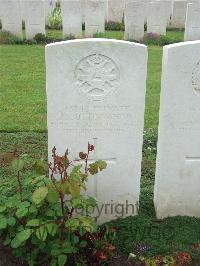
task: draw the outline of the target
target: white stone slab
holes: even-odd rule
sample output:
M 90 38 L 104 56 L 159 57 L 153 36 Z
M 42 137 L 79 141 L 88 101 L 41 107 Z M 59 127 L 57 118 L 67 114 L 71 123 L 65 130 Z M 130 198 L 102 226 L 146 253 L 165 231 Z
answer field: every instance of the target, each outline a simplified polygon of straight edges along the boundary
M 159 127 L 156 178 L 155 185 L 154 198 L 155 206 L 158 218 L 181 215 L 182 216 L 193 216 L 200 217 L 200 41 L 189 42 L 171 45 L 164 47 L 161 97 Z
M 200 3 L 189 3 L 187 7 L 186 24 L 185 29 L 184 40 L 187 41 L 200 40 Z
M 171 22 L 171 26 L 174 28 L 184 28 L 185 26 L 186 15 L 187 5 L 187 1 L 181 0 L 177 0 L 179 1 L 174 1 L 173 10 L 173 12 Z
M 125 4 L 125 0 L 108 0 L 108 2 L 107 7 L 108 5 L 107 21 L 122 22 L 124 14 Z
M 7 31 L 11 33 L 20 38 L 22 38 L 22 23 L 21 8 L 21 4 L 20 0 L 8 0 L 2 2 L 2 10 L 3 12 L 1 22 L 2 20 L 2 29 L 3 31 Z
M 76 36 L 74 37 L 78 38 L 82 36 L 82 13 L 81 9 L 82 5 L 80 0 L 62 0 L 60 1 L 61 5 L 62 20 L 63 30 L 63 37 L 65 37 L 71 35 Z
M 139 199 L 142 153 L 144 108 L 146 84 L 147 60 L 147 50 L 146 46 L 129 42 L 104 39 L 86 39 L 82 40 L 76 40 L 47 45 L 46 50 L 46 67 L 48 118 L 48 135 L 49 159 L 53 145 L 61 155 L 69 147 L 71 159 L 77 158 L 79 152 L 87 150 L 88 141 L 95 146 L 95 151 L 90 158 L 94 160 L 101 159 L 107 161 L 108 165 L 107 169 L 96 176 L 89 179 L 88 193 L 98 199 L 99 209 L 103 208 L 99 223 L 111 220 L 120 216 L 120 209 L 125 208 L 122 217 L 137 214 L 137 204 Z M 108 204 L 107 213 L 105 214 L 105 204 Z M 133 205 L 128 208 L 126 210 L 127 203 Z M 113 213 L 110 207 L 113 203 Z
M 105 30 L 105 22 L 106 18 L 105 17 L 106 13 L 105 8 L 106 8 L 106 4 L 105 0 L 88 0 L 86 1 L 85 16 L 85 36 L 88 37 L 94 37 L 92 36 L 96 33 L 103 33 Z
M 43 0 L 23 0 L 23 2 L 25 13 L 25 25 L 26 39 L 32 39 L 34 38 L 36 34 L 40 33 L 45 35 L 45 1 Z
M 165 6 L 162 1 L 154 1 L 156 2 L 151 2 L 148 4 L 147 21 L 147 32 L 150 33 L 154 33 L 160 35 L 166 35 L 166 25 L 167 27 L 166 11 Z
M 125 39 L 129 40 L 133 40 L 140 41 L 144 36 L 144 30 L 145 16 L 144 9 L 145 7 L 144 2 L 138 1 L 130 1 L 132 2 L 127 2 L 125 8 Z

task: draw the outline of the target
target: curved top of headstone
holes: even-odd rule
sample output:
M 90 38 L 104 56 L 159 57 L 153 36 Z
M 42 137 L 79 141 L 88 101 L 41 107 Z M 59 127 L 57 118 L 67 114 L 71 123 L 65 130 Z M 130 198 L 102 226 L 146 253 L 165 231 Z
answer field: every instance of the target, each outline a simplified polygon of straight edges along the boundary
M 181 42 L 173 44 L 167 45 L 166 44 L 163 48 L 165 49 L 176 48 L 191 46 L 193 46 L 199 44 L 200 44 L 200 40 L 196 40 L 198 41 L 193 41 Z
M 64 41 L 52 43 L 46 45 L 46 47 L 51 47 L 59 45 L 61 46 L 69 44 L 84 43 L 88 43 L 92 42 L 97 43 L 114 43 L 118 44 L 129 45 L 133 46 L 134 45 L 138 47 L 148 48 L 147 47 L 147 46 L 142 44 L 128 41 L 118 40 L 114 39 L 96 38 L 88 38 L 84 39 L 79 39 Z

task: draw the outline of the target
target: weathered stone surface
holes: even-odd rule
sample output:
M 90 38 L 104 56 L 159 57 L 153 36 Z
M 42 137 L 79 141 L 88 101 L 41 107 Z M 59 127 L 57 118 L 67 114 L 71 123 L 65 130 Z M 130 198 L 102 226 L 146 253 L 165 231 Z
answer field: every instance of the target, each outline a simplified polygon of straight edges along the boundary
M 105 30 L 105 23 L 106 17 L 105 19 L 106 11 L 105 12 L 106 5 L 105 0 L 88 0 L 86 1 L 85 16 L 85 36 L 88 37 L 93 37 L 94 34 L 99 33 L 103 33 Z
M 62 17 L 63 33 L 63 37 L 70 36 L 68 35 L 72 35 L 77 38 L 78 38 L 82 36 L 82 12 L 81 7 L 82 9 L 82 4 L 80 0 L 61 0 L 61 7 Z
M 20 0 L 10 0 L 6 1 L 2 1 L 1 5 L 2 11 L 1 13 L 2 17 L 1 22 L 2 20 L 2 29 L 3 31 L 7 31 L 11 33 L 20 38 L 22 38 L 22 21 L 21 8 L 21 4 Z
M 145 7 L 144 2 L 138 1 L 130 1 L 132 2 L 127 2 L 125 8 L 125 39 L 129 40 L 133 40 L 140 41 L 144 36 L 144 29 L 145 15 L 144 11 Z
M 198 3 L 189 3 L 187 7 L 187 11 L 186 22 L 184 40 L 187 41 L 200 40 L 200 2 Z
M 151 2 L 148 4 L 147 21 L 147 32 L 150 33 L 154 33 L 160 35 L 166 35 L 167 18 L 166 13 L 166 9 L 164 3 L 161 1 L 154 1 L 156 2 Z
M 105 160 L 108 165 L 106 170 L 89 179 L 88 188 L 89 195 L 96 197 L 101 215 L 97 213 L 99 223 L 121 217 L 137 214 L 137 205 L 139 200 L 141 168 L 143 135 L 144 108 L 146 84 L 147 60 L 147 49 L 145 45 L 122 41 L 103 39 L 83 39 L 52 44 L 46 46 L 46 67 L 48 119 L 49 160 L 52 149 L 55 145 L 61 155 L 68 147 L 72 159 L 77 158 L 80 151 L 87 151 L 87 142 L 95 145 L 95 151 L 91 155 L 89 163 L 99 160 Z
M 187 5 L 187 1 L 181 0 L 175 0 L 173 6 L 173 12 L 171 22 L 171 26 L 175 28 L 184 28 L 185 26 L 186 15 Z
M 32 39 L 34 38 L 36 34 L 40 33 L 45 35 L 45 1 L 43 0 L 23 0 L 25 25 L 26 38 L 28 39 Z
M 200 126 L 200 41 L 190 42 L 164 46 L 162 84 L 160 110 L 157 162 L 154 198 L 155 206 L 158 218 L 181 215 L 184 216 L 193 216 L 200 217 Z

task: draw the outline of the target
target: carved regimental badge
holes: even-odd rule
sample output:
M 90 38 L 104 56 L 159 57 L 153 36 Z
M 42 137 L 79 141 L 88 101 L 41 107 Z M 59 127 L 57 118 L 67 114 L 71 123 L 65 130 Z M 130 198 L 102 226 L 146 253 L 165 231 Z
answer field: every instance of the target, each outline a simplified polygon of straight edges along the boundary
M 77 85 L 81 91 L 83 93 L 92 100 L 97 101 L 104 99 L 109 93 L 118 88 L 120 79 L 120 73 L 118 68 L 115 62 L 110 58 L 106 56 L 99 54 L 92 54 L 82 59 L 78 64 L 75 70 L 75 77 Z
M 200 60 L 195 66 L 193 69 L 192 74 L 192 84 L 195 91 L 199 96 L 200 94 Z

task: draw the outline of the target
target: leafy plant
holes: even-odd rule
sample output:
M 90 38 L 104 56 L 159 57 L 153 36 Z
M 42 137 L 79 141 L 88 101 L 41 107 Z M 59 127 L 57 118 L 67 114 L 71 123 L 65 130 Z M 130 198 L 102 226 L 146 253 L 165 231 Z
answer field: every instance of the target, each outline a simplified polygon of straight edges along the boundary
M 108 241 L 109 234 L 107 229 L 98 228 L 94 218 L 88 215 L 88 211 L 96 206 L 96 201 L 93 197 L 83 196 L 81 192 L 87 190 L 86 184 L 90 175 L 94 175 L 103 170 L 107 167 L 106 162 L 99 161 L 89 164 L 88 160 L 90 153 L 94 150 L 94 146 L 88 143 L 88 149 L 86 153 L 82 152 L 79 153 L 79 159 L 73 160 L 69 159 L 68 149 L 63 156 L 59 156 L 56 152 L 55 146 L 52 151 L 52 161 L 49 165 L 42 160 L 37 160 L 34 164 L 34 171 L 32 175 L 27 176 L 23 176 L 26 161 L 24 157 L 16 154 L 16 151 L 9 157 L 12 161 L 12 166 L 16 174 L 16 180 L 17 186 L 12 188 L 12 192 L 1 200 L 0 211 L 0 231 L 5 245 L 10 246 L 13 250 L 14 255 L 23 258 L 30 265 L 43 265 L 49 261 L 52 265 L 57 265 L 62 266 L 69 260 L 77 262 L 82 261 L 87 262 L 91 260 L 96 263 L 108 258 L 115 249 Z M 80 208 L 84 210 L 85 215 L 79 214 L 75 211 Z
M 53 11 L 49 16 L 48 18 L 49 22 L 49 27 L 50 29 L 54 29 L 58 30 L 62 29 L 62 19 L 60 6 L 56 6 L 56 7 Z
M 106 30 L 111 31 L 124 31 L 125 29 L 124 23 L 121 22 L 109 21 L 107 23 L 106 21 L 105 28 Z

